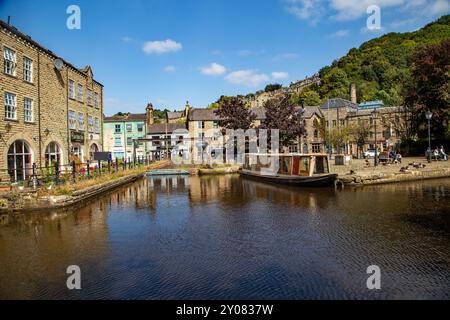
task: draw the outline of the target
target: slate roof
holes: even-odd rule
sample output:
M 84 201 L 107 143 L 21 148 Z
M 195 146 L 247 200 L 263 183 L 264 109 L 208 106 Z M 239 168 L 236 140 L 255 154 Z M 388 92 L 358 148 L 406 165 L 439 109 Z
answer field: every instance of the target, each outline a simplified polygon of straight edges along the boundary
M 179 119 L 184 117 L 184 112 L 182 111 L 178 111 L 174 112 L 167 112 L 167 118 L 170 120 Z
M 215 114 L 215 113 L 213 109 L 191 109 L 189 113 L 188 121 L 217 121 L 221 120 L 221 118 Z M 251 108 L 252 112 L 256 114 L 257 118 L 257 120 L 264 120 L 265 118 L 265 112 L 263 108 Z
M 146 121 L 146 115 L 145 113 L 143 114 L 130 114 L 126 116 L 116 116 L 106 117 L 104 118 L 104 122 L 127 122 Z
M 167 133 L 171 133 L 175 131 L 175 130 L 186 129 L 186 125 L 183 123 L 161 123 L 159 124 L 154 124 L 150 126 L 147 130 L 148 135 L 149 134 L 165 134 L 166 132 L 166 127 L 167 129 Z
M 321 106 L 321 108 L 327 110 L 325 109 L 331 108 L 329 109 L 338 108 L 345 108 L 352 109 L 356 110 L 359 109 L 359 105 L 352 102 L 348 100 L 340 98 L 332 98 L 334 99 L 330 99 Z

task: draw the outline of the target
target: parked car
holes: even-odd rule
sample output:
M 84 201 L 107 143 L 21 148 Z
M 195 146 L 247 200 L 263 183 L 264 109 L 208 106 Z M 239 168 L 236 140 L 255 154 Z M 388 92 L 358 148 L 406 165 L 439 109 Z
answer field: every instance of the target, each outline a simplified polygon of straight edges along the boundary
M 370 149 L 366 151 L 363 154 L 364 158 L 375 158 L 375 156 L 376 150 L 374 149 Z

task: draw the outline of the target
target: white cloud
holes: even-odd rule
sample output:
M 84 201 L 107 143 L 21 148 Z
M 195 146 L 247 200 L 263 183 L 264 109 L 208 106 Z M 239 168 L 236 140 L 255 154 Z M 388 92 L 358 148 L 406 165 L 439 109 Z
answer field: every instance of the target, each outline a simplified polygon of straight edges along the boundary
M 339 30 L 335 32 L 330 35 L 331 38 L 341 38 L 349 36 L 350 32 L 350 30 Z
M 203 67 L 200 69 L 202 74 L 209 75 L 221 75 L 225 73 L 226 72 L 226 68 L 225 67 L 221 65 L 216 63 L 213 63 L 208 66 Z
M 276 61 L 292 59 L 296 59 L 300 56 L 296 53 L 282 53 L 284 54 L 279 54 L 274 57 L 275 62 Z
M 401 13 L 403 16 L 407 13 L 412 16 L 425 16 L 432 17 L 444 15 L 450 12 L 450 0 L 327 0 L 283 0 L 286 10 L 301 20 L 308 20 L 313 24 L 317 23 L 319 19 L 325 16 L 331 17 L 337 20 L 342 21 L 354 20 L 367 16 L 367 10 L 369 6 L 376 5 L 380 7 L 382 16 L 385 9 L 394 9 Z
M 436 0 L 435 2 L 431 4 L 430 9 L 432 14 L 435 15 L 442 15 L 446 14 L 450 12 L 450 2 L 447 0 Z
M 128 43 L 133 42 L 134 40 L 134 39 L 128 36 L 124 36 L 122 39 L 123 42 Z
M 176 72 L 176 67 L 171 65 L 167 66 L 164 68 L 165 73 L 166 72 L 167 72 L 171 73 Z
M 315 24 L 322 14 L 324 10 L 323 0 L 285 0 L 286 6 L 286 10 L 290 13 L 302 20 L 309 20 L 311 24 Z
M 160 41 L 149 41 L 144 43 L 143 47 L 143 51 L 148 54 L 160 54 L 179 51 L 182 50 L 182 44 L 170 39 L 166 39 L 168 40 Z
M 275 79 L 285 79 L 289 77 L 289 73 L 287 72 L 273 72 L 272 74 L 272 78 Z
M 253 56 L 258 55 L 264 53 L 264 50 L 255 51 L 251 50 L 241 50 L 237 53 L 241 56 Z
M 271 79 L 266 74 L 262 74 L 258 73 L 254 70 L 241 70 L 230 73 L 226 78 L 226 80 L 232 84 L 248 86 L 249 87 L 257 87 L 263 83 L 267 82 Z

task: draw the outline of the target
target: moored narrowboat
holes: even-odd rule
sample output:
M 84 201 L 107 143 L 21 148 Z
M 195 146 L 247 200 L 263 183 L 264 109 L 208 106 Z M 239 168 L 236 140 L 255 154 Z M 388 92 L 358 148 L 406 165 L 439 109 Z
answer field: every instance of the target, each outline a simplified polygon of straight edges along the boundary
M 337 174 L 331 174 L 330 171 L 328 157 L 326 154 L 248 154 L 245 159 L 245 163 L 239 173 L 244 177 L 266 182 L 308 187 L 325 187 L 333 185 L 337 178 Z

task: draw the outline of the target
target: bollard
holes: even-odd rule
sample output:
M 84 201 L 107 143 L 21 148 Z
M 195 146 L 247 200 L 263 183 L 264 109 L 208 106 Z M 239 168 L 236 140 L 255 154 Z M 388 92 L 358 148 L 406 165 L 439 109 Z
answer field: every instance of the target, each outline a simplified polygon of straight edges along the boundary
M 111 174 L 111 160 L 108 159 L 108 173 Z
M 36 165 L 34 162 L 32 165 L 32 176 L 33 174 L 32 179 L 33 187 L 34 191 L 37 187 L 37 182 L 36 169 Z
M 101 160 L 98 160 L 98 171 L 100 176 L 101 174 L 101 168 L 102 170 L 101 164 Z
M 89 179 L 90 177 L 90 162 L 91 161 L 87 160 L 87 175 Z
M 75 184 L 76 180 L 76 166 L 75 161 L 72 161 L 72 173 L 73 181 Z

